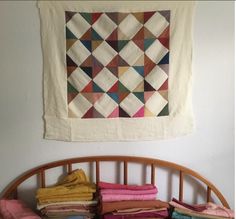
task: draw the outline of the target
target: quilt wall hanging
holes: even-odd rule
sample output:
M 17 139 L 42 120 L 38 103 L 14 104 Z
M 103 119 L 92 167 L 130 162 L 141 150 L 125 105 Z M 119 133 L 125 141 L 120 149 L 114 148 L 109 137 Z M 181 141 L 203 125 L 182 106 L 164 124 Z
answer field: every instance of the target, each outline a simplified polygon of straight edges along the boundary
M 40 10 L 44 71 L 44 104 L 45 138 L 69 141 L 108 141 L 131 140 L 151 140 L 169 138 L 186 134 L 191 132 L 193 128 L 193 118 L 191 102 L 191 67 L 192 45 L 192 19 L 195 2 L 187 1 L 57 1 L 39 1 L 38 6 Z

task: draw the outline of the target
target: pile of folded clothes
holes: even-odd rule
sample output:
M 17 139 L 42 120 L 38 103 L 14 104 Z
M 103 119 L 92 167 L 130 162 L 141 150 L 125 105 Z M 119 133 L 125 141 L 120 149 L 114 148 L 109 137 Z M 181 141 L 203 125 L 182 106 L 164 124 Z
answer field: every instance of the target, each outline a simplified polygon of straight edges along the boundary
M 234 211 L 233 211 L 222 206 L 220 206 L 210 202 L 205 204 L 192 205 L 179 201 L 174 198 L 169 203 L 172 209 L 172 214 L 171 218 L 178 219 L 225 219 L 234 218 Z
M 99 210 L 104 219 L 129 219 L 140 218 L 138 219 L 145 218 L 168 218 L 168 210 L 169 204 L 156 199 L 157 192 L 157 188 L 153 185 L 149 184 L 139 186 L 137 185 L 127 185 L 108 183 L 104 182 L 100 182 L 98 186 L 99 187 L 100 199 Z
M 94 194 L 96 191 L 96 185 L 89 182 L 83 170 L 79 169 L 74 171 L 61 180 L 59 183 L 54 186 L 43 188 L 38 189 L 36 198 L 38 202 L 37 204 L 37 208 L 45 218 L 70 219 L 87 219 L 94 218 L 97 206 L 97 202 L 94 198 Z

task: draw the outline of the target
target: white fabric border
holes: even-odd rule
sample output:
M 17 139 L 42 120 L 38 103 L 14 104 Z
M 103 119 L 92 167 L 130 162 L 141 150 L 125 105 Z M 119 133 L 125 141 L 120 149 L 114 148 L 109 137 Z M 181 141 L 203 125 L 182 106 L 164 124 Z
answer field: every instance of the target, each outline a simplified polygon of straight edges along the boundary
M 193 12 L 195 3 L 191 1 L 104 1 L 39 1 L 38 5 L 40 12 L 44 70 L 44 109 L 45 131 L 45 139 L 51 139 L 69 141 L 121 141 L 144 140 L 151 140 L 171 138 L 191 133 L 194 127 L 194 122 L 192 110 L 191 92 L 192 88 L 192 71 L 191 67 L 192 61 L 192 24 Z M 170 33 L 170 41 L 169 86 L 168 90 L 169 94 L 169 116 L 157 117 L 129 118 L 95 119 L 90 119 L 68 118 L 67 95 L 66 53 L 65 28 L 65 10 L 71 11 L 86 12 L 139 12 L 154 10 L 171 10 Z

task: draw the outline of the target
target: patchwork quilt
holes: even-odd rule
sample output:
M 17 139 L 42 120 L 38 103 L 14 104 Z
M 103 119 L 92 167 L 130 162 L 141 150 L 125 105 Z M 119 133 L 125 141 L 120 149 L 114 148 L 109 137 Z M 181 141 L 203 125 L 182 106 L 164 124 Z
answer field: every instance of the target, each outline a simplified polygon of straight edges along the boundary
M 192 15 L 194 2 L 137 2 L 127 1 L 123 2 L 115 1 L 87 2 L 79 1 L 41 1 L 37 3 L 40 10 L 42 43 L 44 60 L 44 102 L 45 138 L 70 141 L 101 141 L 134 140 L 152 140 L 173 137 L 191 132 L 193 127 L 193 120 L 191 104 L 191 36 Z

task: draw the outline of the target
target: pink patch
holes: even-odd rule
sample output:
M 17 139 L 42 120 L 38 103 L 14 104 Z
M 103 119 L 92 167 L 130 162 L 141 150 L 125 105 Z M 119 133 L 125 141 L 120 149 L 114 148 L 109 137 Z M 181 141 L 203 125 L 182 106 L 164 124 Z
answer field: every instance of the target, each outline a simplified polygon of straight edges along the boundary
M 118 107 L 107 117 L 110 118 L 114 118 L 119 117 L 119 107 Z
M 144 117 L 144 106 L 140 109 L 139 109 L 133 117 Z

